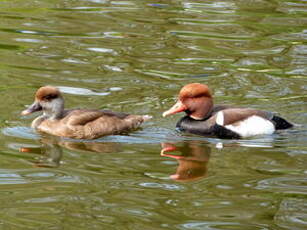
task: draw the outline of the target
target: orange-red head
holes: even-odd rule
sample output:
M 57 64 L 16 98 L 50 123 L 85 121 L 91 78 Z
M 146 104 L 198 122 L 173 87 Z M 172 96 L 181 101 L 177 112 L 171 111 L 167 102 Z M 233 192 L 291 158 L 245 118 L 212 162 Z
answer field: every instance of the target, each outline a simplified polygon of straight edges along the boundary
M 207 85 L 198 83 L 192 83 L 185 86 L 180 90 L 177 102 L 176 101 L 175 105 L 168 110 L 163 113 L 163 117 L 181 112 L 185 112 L 191 117 L 198 120 L 204 119 L 211 110 L 213 106 L 213 102 L 212 98 L 211 93 Z

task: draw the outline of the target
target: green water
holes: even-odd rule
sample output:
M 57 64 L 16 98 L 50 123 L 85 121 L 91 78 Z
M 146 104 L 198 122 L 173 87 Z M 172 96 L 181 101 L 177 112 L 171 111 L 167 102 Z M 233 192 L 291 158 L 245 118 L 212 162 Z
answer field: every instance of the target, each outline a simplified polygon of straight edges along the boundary
M 0 229 L 50 229 L 54 230 L 71 229 L 204 229 L 208 230 L 227 229 L 307 229 L 307 224 L 307 125 L 307 102 L 306 98 L 307 82 L 307 2 L 303 0 L 185 1 L 171 1 L 47 0 L 41 1 L 19 0 L 0 0 L 0 88 L 1 94 L 0 115 Z M 162 119 L 161 113 L 173 104 L 180 87 L 191 82 L 207 83 L 214 92 L 215 102 L 257 108 L 277 112 L 287 119 L 299 125 L 293 129 L 272 135 L 245 140 L 222 140 L 178 133 L 175 129 L 175 124 L 180 115 Z M 30 129 L 30 122 L 36 116 L 21 117 L 20 112 L 33 101 L 33 95 L 37 88 L 44 85 L 59 86 L 64 93 L 67 107 L 100 108 L 139 114 L 151 114 L 154 118 L 140 129 L 128 135 L 103 137 L 93 142 L 76 141 L 39 135 Z M 176 147 L 176 156 L 160 156 L 160 150 L 166 146 Z M 29 148 L 29 152 L 21 152 L 20 148 Z

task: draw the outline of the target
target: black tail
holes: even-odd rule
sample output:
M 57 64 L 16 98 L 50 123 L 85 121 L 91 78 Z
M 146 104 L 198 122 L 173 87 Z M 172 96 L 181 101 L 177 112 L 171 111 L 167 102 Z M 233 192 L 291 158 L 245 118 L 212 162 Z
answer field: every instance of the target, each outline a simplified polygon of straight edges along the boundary
M 290 123 L 284 119 L 278 116 L 276 116 L 274 115 L 272 119 L 272 120 L 274 123 L 276 129 L 287 129 L 293 127 L 293 124 Z

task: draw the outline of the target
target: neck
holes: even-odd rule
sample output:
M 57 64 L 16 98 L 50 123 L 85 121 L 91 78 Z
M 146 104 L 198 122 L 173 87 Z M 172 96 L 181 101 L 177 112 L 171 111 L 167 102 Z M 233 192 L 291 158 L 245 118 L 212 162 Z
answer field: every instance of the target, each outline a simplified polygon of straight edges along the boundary
M 213 102 L 211 98 L 204 98 L 206 99 L 199 100 L 196 107 L 194 111 L 189 114 L 190 117 L 196 120 L 203 120 L 208 118 L 212 112 L 213 106 Z
M 58 112 L 53 114 L 50 118 L 56 120 L 61 119 L 63 116 L 63 111 L 58 111 Z
M 63 110 L 59 110 L 57 111 L 51 111 L 53 112 L 48 111 L 44 111 L 43 115 L 49 118 L 47 119 L 58 120 L 56 119 L 61 119 L 63 116 Z
M 57 120 L 62 118 L 64 114 L 64 102 L 61 100 L 57 101 L 54 101 L 51 108 L 47 109 L 44 110 L 44 115 L 49 118 L 47 119 Z

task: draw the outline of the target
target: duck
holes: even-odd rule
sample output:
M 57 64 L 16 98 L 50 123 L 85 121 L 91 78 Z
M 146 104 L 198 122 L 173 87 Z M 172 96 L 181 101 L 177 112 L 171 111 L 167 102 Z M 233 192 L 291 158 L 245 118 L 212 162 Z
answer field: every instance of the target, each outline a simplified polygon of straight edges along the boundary
M 39 88 L 35 94 L 35 99 L 33 104 L 21 112 L 21 115 L 28 115 L 42 110 L 42 115 L 39 116 L 32 121 L 31 126 L 34 129 L 40 132 L 62 137 L 77 139 L 95 139 L 103 136 L 124 133 L 137 128 L 144 122 L 152 118 L 150 115 L 132 115 L 125 113 L 115 112 L 108 110 L 86 109 L 72 109 L 68 110 L 64 109 L 64 99 L 59 89 L 53 86 L 44 86 Z
M 287 129 L 293 127 L 293 124 L 272 112 L 254 109 L 252 108 L 244 108 L 226 105 L 214 105 L 212 95 L 208 85 L 199 83 L 191 83 L 186 85 L 180 90 L 177 102 L 168 110 L 163 113 L 163 117 L 176 114 L 184 111 L 187 114 L 179 120 L 176 125 L 177 129 L 184 132 L 205 136 L 214 136 L 219 138 L 234 139 L 246 138 L 259 135 L 268 135 L 272 134 L 277 130 Z

